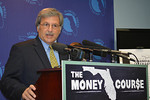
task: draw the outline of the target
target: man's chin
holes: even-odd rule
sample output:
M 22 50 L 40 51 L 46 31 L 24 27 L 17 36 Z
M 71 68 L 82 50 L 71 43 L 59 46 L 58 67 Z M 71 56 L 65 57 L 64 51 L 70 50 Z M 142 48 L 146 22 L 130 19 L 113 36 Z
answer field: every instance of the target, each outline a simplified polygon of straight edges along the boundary
M 54 43 L 54 41 L 47 41 L 46 43 L 50 45 Z

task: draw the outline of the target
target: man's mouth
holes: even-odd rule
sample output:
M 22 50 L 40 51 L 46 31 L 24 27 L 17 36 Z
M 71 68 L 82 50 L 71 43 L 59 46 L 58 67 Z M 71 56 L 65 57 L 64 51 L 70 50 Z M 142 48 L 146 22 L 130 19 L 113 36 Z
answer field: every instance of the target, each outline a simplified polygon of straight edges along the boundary
M 53 33 L 46 33 L 46 36 L 53 36 L 55 34 Z

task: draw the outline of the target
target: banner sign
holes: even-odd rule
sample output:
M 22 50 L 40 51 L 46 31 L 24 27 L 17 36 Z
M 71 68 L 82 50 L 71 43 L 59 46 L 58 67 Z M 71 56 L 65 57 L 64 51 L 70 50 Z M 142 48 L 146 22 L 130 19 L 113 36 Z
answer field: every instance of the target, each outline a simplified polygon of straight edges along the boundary
M 0 51 L 1 49 L 0 56 L 0 81 L 4 71 L 6 62 L 7 62 L 9 56 L 10 50 L 13 44 L 31 39 L 34 39 L 37 35 L 38 34 L 36 29 L 35 22 L 37 16 L 39 12 L 40 11 L 44 8 L 55 8 L 60 11 L 63 15 L 64 19 L 64 23 L 62 28 L 61 33 L 58 39 L 58 42 L 69 45 L 73 42 L 77 42 L 82 43 L 83 40 L 88 40 L 101 45 L 109 48 L 114 49 L 114 13 L 113 0 L 0 0 Z M 93 58 L 94 61 L 109 62 L 111 61 L 109 55 L 106 57 L 102 57 L 94 55 Z M 6 100 L 3 96 L 0 90 L 0 100 Z
M 63 95 L 63 100 L 101 100 L 99 99 L 106 100 L 148 100 L 149 96 L 148 95 L 148 83 L 147 68 L 149 68 L 145 65 L 137 65 L 121 64 L 103 63 L 87 62 L 67 61 L 63 61 L 62 71 Z

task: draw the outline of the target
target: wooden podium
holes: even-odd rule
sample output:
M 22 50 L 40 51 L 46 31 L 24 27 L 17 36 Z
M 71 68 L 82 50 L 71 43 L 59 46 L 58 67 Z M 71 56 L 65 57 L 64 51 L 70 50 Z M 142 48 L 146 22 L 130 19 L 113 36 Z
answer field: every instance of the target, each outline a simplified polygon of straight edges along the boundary
M 35 93 L 37 96 L 36 100 L 98 100 L 102 98 L 104 100 L 110 100 L 108 99 L 115 100 L 149 100 L 149 96 L 148 77 L 148 66 L 144 65 L 123 64 L 107 63 L 88 62 L 78 61 L 62 61 L 62 69 L 49 69 L 38 71 L 42 74 L 41 75 L 35 85 L 37 90 L 36 89 Z M 109 87 L 107 89 L 112 90 L 108 93 L 105 87 Z M 107 83 L 106 86 L 103 84 Z M 126 85 L 124 84 L 128 84 L 128 86 Z
M 37 81 L 35 85 L 36 89 L 35 93 L 37 97 L 36 100 L 62 100 L 62 89 L 61 74 L 61 69 L 59 68 L 55 68 L 57 69 L 46 69 L 38 71 L 38 73 L 41 73 L 41 75 Z

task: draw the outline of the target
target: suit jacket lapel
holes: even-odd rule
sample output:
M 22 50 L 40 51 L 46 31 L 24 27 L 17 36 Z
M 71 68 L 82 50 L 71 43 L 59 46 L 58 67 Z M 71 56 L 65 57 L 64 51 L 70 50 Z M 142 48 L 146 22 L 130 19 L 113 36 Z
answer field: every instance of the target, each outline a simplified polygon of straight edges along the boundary
M 43 46 L 40 40 L 39 39 L 38 35 L 35 40 L 34 46 L 35 50 L 43 63 L 45 69 L 46 68 L 51 68 L 51 66 L 45 51 Z

